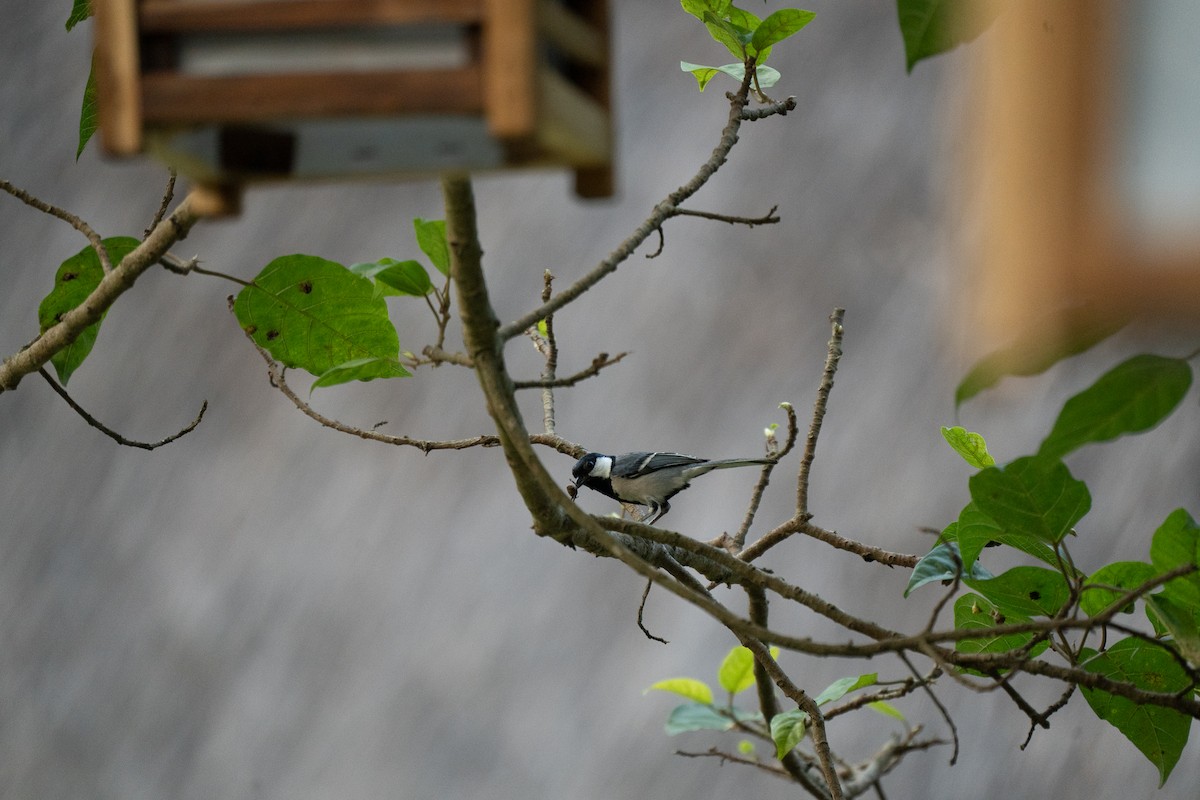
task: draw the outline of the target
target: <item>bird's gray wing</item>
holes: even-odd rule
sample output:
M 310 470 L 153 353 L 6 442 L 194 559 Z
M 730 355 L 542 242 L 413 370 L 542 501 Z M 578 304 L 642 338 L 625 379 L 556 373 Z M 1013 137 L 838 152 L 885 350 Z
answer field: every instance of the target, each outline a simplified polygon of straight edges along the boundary
M 631 477 L 636 475 L 649 473 L 672 467 L 681 467 L 705 463 L 706 459 L 678 453 L 650 452 L 634 452 L 621 455 L 615 460 L 612 472 L 613 477 Z

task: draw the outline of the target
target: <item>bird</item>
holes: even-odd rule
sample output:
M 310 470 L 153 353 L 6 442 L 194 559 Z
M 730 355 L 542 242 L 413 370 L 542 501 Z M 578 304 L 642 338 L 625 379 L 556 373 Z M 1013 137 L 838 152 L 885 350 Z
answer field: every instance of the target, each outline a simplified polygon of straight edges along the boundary
M 714 470 L 753 465 L 767 465 L 775 463 L 774 459 L 752 458 L 711 460 L 678 453 L 637 451 L 614 456 L 591 451 L 577 461 L 573 468 L 574 488 L 585 486 L 623 503 L 646 506 L 647 510 L 640 521 L 652 524 L 670 511 L 669 500 L 690 485 L 692 479 Z

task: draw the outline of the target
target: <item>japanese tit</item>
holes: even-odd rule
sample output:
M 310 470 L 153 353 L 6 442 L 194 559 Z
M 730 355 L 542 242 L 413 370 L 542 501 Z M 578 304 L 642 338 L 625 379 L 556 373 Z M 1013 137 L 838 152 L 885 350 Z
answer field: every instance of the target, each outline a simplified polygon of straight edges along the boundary
M 745 466 L 773 464 L 771 459 L 734 459 L 710 460 L 676 453 L 646 452 L 639 451 L 613 456 L 592 452 L 579 459 L 572 470 L 575 487 L 585 486 L 623 503 L 642 505 L 648 509 L 641 521 L 651 524 L 670 511 L 669 499 L 688 487 L 692 479 L 713 470 Z

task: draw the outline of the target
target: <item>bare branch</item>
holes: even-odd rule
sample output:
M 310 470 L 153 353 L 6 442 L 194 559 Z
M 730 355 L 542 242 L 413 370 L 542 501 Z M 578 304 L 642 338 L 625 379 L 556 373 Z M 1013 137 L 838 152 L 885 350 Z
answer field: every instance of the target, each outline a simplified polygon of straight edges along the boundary
M 728 121 L 722 132 L 718 145 L 693 178 L 670 194 L 653 208 L 650 214 L 624 242 L 587 274 L 538 308 L 501 327 L 496 334 L 502 342 L 519 335 L 532 325 L 570 303 L 616 269 L 685 201 L 699 190 L 725 162 L 731 149 L 735 145 L 749 91 L 752 71 L 748 71 L 736 95 L 732 96 Z
M 775 102 L 760 107 L 752 108 L 744 108 L 741 113 L 741 118 L 746 121 L 757 121 L 775 115 L 783 116 L 797 107 L 796 97 L 789 97 L 783 101 Z
M 669 644 L 669 641 L 664 638 L 659 637 L 651 633 L 644 623 L 644 612 L 650 590 L 653 585 L 653 581 L 648 580 L 644 589 L 639 603 L 637 615 L 637 624 L 639 628 L 648 639 L 659 642 L 663 644 Z
M 177 174 L 175 168 L 171 167 L 169 170 L 169 176 L 160 205 L 149 226 L 145 229 L 143 239 L 147 238 L 154 229 L 158 226 L 165 214 L 174 195 L 174 190 Z
M 152 450 L 172 442 L 191 432 L 200 424 L 208 407 L 207 400 L 204 400 L 198 414 L 193 421 L 179 431 L 157 442 L 143 442 L 129 439 L 104 425 L 83 409 L 49 373 L 43 366 L 38 371 L 56 393 L 78 414 L 90 425 L 121 445 L 148 450 Z
M 541 379 L 533 381 L 515 381 L 513 385 L 515 390 L 520 390 L 532 388 L 540 388 L 544 389 L 553 388 L 571 387 L 586 379 L 596 376 L 602 369 L 616 364 L 631 353 L 625 351 L 611 357 L 606 353 L 599 353 L 588 367 L 565 378 L 555 378 L 547 379 L 544 372 Z
M 844 309 L 835 308 L 829 318 L 831 325 L 831 337 L 827 345 L 827 356 L 821 380 L 814 405 L 813 414 L 798 474 L 796 513 L 798 518 L 811 518 L 808 501 L 810 469 L 815 456 L 815 449 L 825 413 L 834 378 L 842 353 L 843 325 Z
M 715 221 L 725 222 L 732 225 L 738 224 L 745 225 L 751 228 L 761 225 L 780 223 L 780 219 L 776 214 L 778 206 L 773 206 L 766 214 L 760 217 L 749 217 L 729 215 L 703 211 L 680 208 L 676 208 L 670 213 L 669 217 L 690 216 Z
M 36 209 L 66 222 L 85 236 L 96 253 L 105 274 L 111 273 L 112 269 L 111 261 L 99 235 L 91 226 L 79 217 L 63 209 L 43 201 L 22 189 L 5 180 L 0 180 L 0 188 L 30 206 Z M 0 381 L 0 391 L 4 389 L 4 384 Z

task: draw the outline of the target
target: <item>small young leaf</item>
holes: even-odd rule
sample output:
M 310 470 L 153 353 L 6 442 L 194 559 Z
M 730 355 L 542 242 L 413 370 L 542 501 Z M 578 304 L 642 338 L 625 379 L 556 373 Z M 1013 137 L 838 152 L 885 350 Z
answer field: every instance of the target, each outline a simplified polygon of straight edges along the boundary
M 962 573 L 962 563 L 957 542 L 942 542 L 936 546 L 917 563 L 904 593 L 905 597 L 921 586 L 934 581 L 951 581 Z M 970 568 L 970 576 L 979 579 L 986 579 L 993 576 L 976 561 Z
M 1129 359 L 1108 372 L 1087 389 L 1069 399 L 1065 404 L 1050 433 L 1040 446 L 1039 455 L 1061 457 L 1085 444 L 1110 440 L 1126 434 L 1144 431 L 1156 426 L 1177 407 L 1190 387 L 1192 380 L 1192 370 L 1186 360 L 1142 354 Z
M 798 708 L 775 715 L 771 720 L 770 727 L 772 738 L 776 745 L 776 757 L 781 759 L 785 756 L 803 740 L 808 720 L 808 714 Z
M 905 45 L 906 57 L 906 68 L 910 73 L 918 61 L 948 51 L 961 44 L 970 42 L 986 29 L 997 15 L 1002 4 L 988 2 L 984 0 L 897 0 L 899 22 Z
M 694 16 L 699 20 L 704 21 L 705 13 L 710 13 L 718 17 L 724 17 L 730 8 L 732 0 L 681 0 L 681 5 L 684 11 Z
M 1115 727 L 1135 745 L 1159 770 L 1161 788 L 1178 761 L 1188 736 L 1191 719 L 1179 711 L 1154 705 L 1140 705 L 1129 699 L 1081 686 L 1082 693 L 1095 714 Z M 1083 665 L 1086 670 L 1154 692 L 1175 692 L 1187 689 L 1190 683 L 1188 676 L 1172 656 L 1158 645 L 1131 637 L 1117 642 L 1104 652 L 1089 656 Z
M 1128 592 L 1146 583 L 1158 573 L 1152 565 L 1143 562 L 1123 561 L 1108 564 L 1100 568 L 1087 579 L 1080 597 L 1080 609 L 1090 616 L 1094 616 L 1105 610 Z M 1122 611 L 1132 612 L 1132 604 Z M 1111 586 L 1123 591 L 1099 587 Z
M 656 683 L 649 687 L 645 691 L 657 690 L 671 692 L 699 703 L 712 706 L 713 700 L 712 689 L 703 682 L 696 679 L 683 677 L 663 680 Z
M 857 676 L 849 676 L 836 680 L 822 691 L 814 700 L 820 706 L 840 699 L 848 693 L 875 684 L 878 678 L 877 673 L 868 673 Z
M 1147 608 L 1157 616 L 1161 624 L 1170 634 L 1181 655 L 1192 664 L 1200 664 L 1200 614 L 1197 609 L 1185 606 L 1165 593 L 1146 597 Z
M 737 748 L 739 753 L 744 756 L 753 756 L 755 749 L 754 743 L 749 740 L 743 739 L 738 742 Z
M 65 25 L 67 31 L 71 31 L 76 25 L 92 16 L 91 0 L 73 0 L 72 8 Z
M 1056 459 L 1039 456 L 1019 458 L 1003 468 L 989 467 L 970 477 L 969 486 L 974 504 L 1009 534 L 1029 536 L 1055 546 L 1090 509 L 1091 498 L 1086 485 L 1072 476 L 1066 465 Z
M 62 316 L 84 302 L 100 283 L 104 276 L 102 265 L 94 249 L 89 245 L 62 263 L 56 273 L 54 287 L 38 307 L 39 330 L 43 333 L 58 322 Z M 65 386 L 73 373 L 92 351 L 103 318 L 84 329 L 72 343 L 52 357 L 51 361 L 60 382 Z M 110 262 L 114 266 L 141 243 L 132 237 L 114 237 L 102 240 Z
M 441 220 L 426 220 L 417 217 L 413 222 L 418 246 L 427 255 L 434 266 L 444 275 L 448 276 L 450 271 L 450 254 L 446 235 L 445 222 Z
M 969 465 L 980 469 L 995 465 L 995 461 L 989 453 L 983 436 L 977 433 L 968 431 L 964 428 L 957 426 L 949 428 L 942 426 L 941 431 L 942 435 L 951 446 Z
M 95 67 L 93 63 L 90 69 L 84 91 L 81 107 L 78 143 L 76 157 L 77 161 L 91 138 L 94 134 L 98 126 L 97 91 L 95 77 Z
M 676 735 L 681 733 L 699 730 L 712 730 L 725 731 L 731 729 L 734 725 L 734 721 L 728 716 L 722 714 L 710 705 L 691 703 L 679 706 L 672 710 L 665 725 L 665 732 L 669 735 Z
M 963 582 L 988 599 L 1004 614 L 1030 617 L 1055 615 L 1066 603 L 1070 595 L 1068 584 L 1060 572 L 1039 567 L 1027 566 L 1017 566 L 993 578 L 984 580 L 968 579 Z
M 691 73 L 697 81 L 699 90 L 703 92 L 707 85 L 715 75 L 719 74 L 720 70 L 715 67 L 694 64 L 681 60 L 680 65 L 681 71 Z
M 718 680 L 723 689 L 731 694 L 736 694 L 749 688 L 755 684 L 754 669 L 754 658 L 752 652 L 744 646 L 735 646 L 727 655 L 720 666 L 718 672 Z
M 407 375 L 399 362 L 399 345 L 397 333 L 388 316 L 386 301 L 375 295 L 372 282 L 359 276 L 337 263 L 310 255 L 290 255 L 273 259 L 235 299 L 234 312 L 239 322 L 255 341 L 285 366 L 304 369 L 316 376 L 333 380 L 348 363 L 364 360 L 360 380 Z
M 752 38 L 752 31 L 737 25 L 727 19 L 721 18 L 708 11 L 704 16 L 705 25 L 713 39 L 724 46 L 736 58 L 745 60 L 746 56 L 746 48 Z
M 766 59 L 761 55 L 762 51 L 783 40 L 793 35 L 810 23 L 815 16 L 814 12 L 798 9 L 788 8 L 777 10 L 764 19 L 754 30 L 751 42 L 751 46 L 760 54 L 760 64 Z
M 702 66 L 680 61 L 681 70 L 685 72 L 691 72 L 697 81 L 702 92 L 709 81 L 718 73 L 726 74 L 733 78 L 740 84 L 745 74 L 745 66 L 740 63 L 733 63 L 715 67 Z M 759 86 L 765 89 L 774 86 L 781 77 L 779 72 L 770 67 L 764 67 L 756 68 Z
M 866 706 L 879 713 L 903 721 L 907 718 L 893 705 L 884 701 L 873 701 Z
M 389 258 L 382 258 L 374 262 L 363 262 L 350 265 L 349 270 L 357 275 L 374 280 L 381 294 L 391 296 L 423 296 L 434 289 L 425 266 L 414 260 L 399 261 Z

